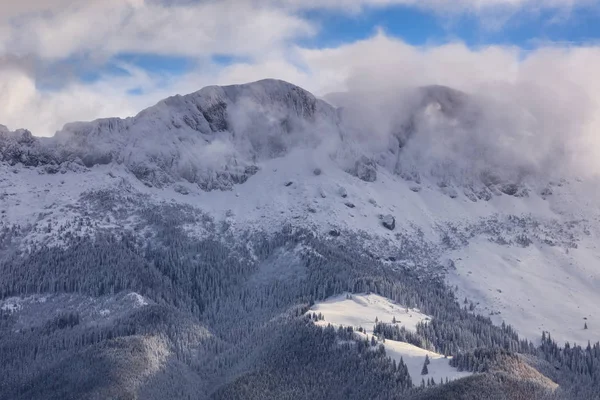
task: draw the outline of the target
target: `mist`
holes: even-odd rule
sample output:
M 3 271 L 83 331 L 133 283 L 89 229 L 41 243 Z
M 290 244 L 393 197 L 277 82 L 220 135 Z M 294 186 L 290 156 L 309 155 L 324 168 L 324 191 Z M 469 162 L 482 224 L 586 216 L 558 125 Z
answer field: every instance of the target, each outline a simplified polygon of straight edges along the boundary
M 464 183 L 479 180 L 483 174 L 507 182 L 517 183 L 528 180 L 547 180 L 562 177 L 590 177 L 600 173 L 600 143 L 597 137 L 600 106 L 600 79 L 594 71 L 600 69 L 600 51 L 596 48 L 545 47 L 526 53 L 514 48 L 495 46 L 472 50 L 460 43 L 418 48 L 388 37 L 381 32 L 371 39 L 336 49 L 305 52 L 313 68 L 343 71 L 336 83 L 345 90 L 323 96 L 329 102 L 344 109 L 345 122 L 351 137 L 381 165 L 401 174 L 430 176 L 442 184 L 449 180 Z M 409 127 L 411 137 L 403 137 Z
M 232 158 L 243 165 L 267 158 L 281 156 L 295 147 L 306 146 L 315 149 L 315 163 L 322 157 L 334 157 L 343 169 L 351 169 L 362 155 L 372 159 L 378 166 L 411 180 L 429 179 L 438 184 L 470 185 L 484 181 L 511 183 L 546 182 L 564 177 L 584 178 L 598 175 L 600 171 L 600 142 L 597 137 L 600 116 L 600 47 L 541 45 L 530 51 L 504 46 L 470 48 L 461 43 L 413 46 L 379 31 L 372 38 L 333 48 L 293 50 L 294 62 L 281 60 L 275 64 L 259 60 L 253 63 L 234 64 L 211 77 L 190 73 L 170 82 L 168 86 L 133 99 L 118 93 L 116 82 L 98 82 L 91 87 L 40 95 L 30 79 L 12 80 L 6 89 L 36 100 L 23 100 L 18 96 L 2 106 L 3 113 L 10 116 L 5 123 L 12 127 L 49 126 L 76 113 L 72 119 L 90 119 L 100 116 L 129 116 L 154 98 L 198 88 L 208 82 L 223 84 L 245 83 L 259 77 L 281 78 L 308 90 L 341 110 L 319 113 L 314 121 L 288 118 L 288 111 L 276 104 L 242 100 L 228 110 L 229 125 L 238 135 L 233 144 L 232 137 L 224 135 L 208 147 L 200 141 L 182 152 L 181 168 L 188 170 L 191 164 L 212 170 L 227 166 Z M 128 90 L 150 77 L 133 74 L 118 82 Z M 21 109 L 34 110 L 36 117 L 18 124 Z M 151 137 L 137 143 L 155 152 L 156 143 L 145 142 Z M 162 142 L 168 128 L 151 136 Z M 95 88 L 93 97 L 87 92 Z

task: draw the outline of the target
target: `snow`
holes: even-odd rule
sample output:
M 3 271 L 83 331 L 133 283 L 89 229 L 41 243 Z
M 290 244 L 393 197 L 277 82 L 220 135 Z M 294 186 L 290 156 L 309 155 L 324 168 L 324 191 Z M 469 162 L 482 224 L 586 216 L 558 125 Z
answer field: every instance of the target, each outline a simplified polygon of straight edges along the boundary
M 446 358 L 442 355 L 429 351 L 420 348 L 408 343 L 395 341 L 386 339 L 385 345 L 386 354 L 398 362 L 401 358 L 406 365 L 414 385 L 418 386 L 423 378 L 426 380 L 432 377 L 436 383 L 444 382 L 447 377 L 449 381 L 466 377 L 472 374 L 464 371 L 459 371 L 455 368 L 449 365 L 449 358 Z M 427 375 L 421 375 L 421 373 L 426 355 L 429 356 L 430 362 Z
M 357 331 L 356 334 L 360 339 L 373 337 L 373 330 L 376 320 L 390 324 L 395 319 L 398 326 L 404 326 L 407 330 L 415 332 L 417 323 L 429 321 L 431 318 L 415 309 L 410 309 L 394 303 L 385 297 L 373 294 L 342 294 L 313 305 L 308 313 L 321 313 L 325 319 L 315 322 L 322 327 L 330 324 L 335 327 L 343 326 L 357 328 L 362 327 L 367 332 L 363 333 Z M 449 365 L 449 359 L 437 353 L 423 349 L 408 343 L 386 339 L 383 344 L 387 355 L 398 362 L 402 359 L 407 367 L 414 385 L 419 385 L 422 378 L 428 379 L 433 378 L 437 383 L 469 376 L 470 372 L 461 372 Z M 426 356 L 429 356 L 431 362 L 428 366 L 428 374 L 422 377 L 421 373 Z
M 199 206 L 219 221 L 229 209 L 233 214 L 231 230 L 249 229 L 275 231 L 286 222 L 313 228 L 322 233 L 335 229 L 368 233 L 377 239 L 387 241 L 391 247 L 400 246 L 396 232 L 412 232 L 419 227 L 427 241 L 439 242 L 438 227 L 446 223 L 464 224 L 497 215 L 530 216 L 538 221 L 555 220 L 560 224 L 580 218 L 596 223 L 599 214 L 597 207 L 588 207 L 589 197 L 569 195 L 570 187 L 554 188 L 555 195 L 545 200 L 534 193 L 524 199 L 503 195 L 475 203 L 463 196 L 453 199 L 443 193 L 436 187 L 423 183 L 419 193 L 412 192 L 409 183 L 384 171 L 379 171 L 378 181 L 371 183 L 364 182 L 344 172 L 330 159 L 313 160 L 310 152 L 298 150 L 283 158 L 263 163 L 261 170 L 245 184 L 237 186 L 234 192 L 195 193 L 175 198 L 180 201 Z M 600 252 L 596 245 L 600 236 L 595 230 L 590 236 L 582 238 L 578 249 L 569 249 L 568 255 L 562 247 L 536 244 L 524 249 L 516 245 L 506 246 L 495 245 L 482 238 L 472 238 L 468 247 L 442 255 L 454 259 L 457 269 L 448 276 L 449 284 L 459 286 L 458 299 L 468 298 L 481 303 L 477 310 L 487 316 L 492 311 L 501 311 L 492 319 L 498 324 L 503 321 L 515 327 L 520 335 L 535 342 L 540 339 L 543 329 L 555 334 L 557 340 L 584 343 L 600 339 L 600 316 L 594 305 L 600 303 L 600 270 L 597 266 Z M 390 214 L 396 218 L 396 228 L 393 232 L 382 227 L 380 214 Z M 312 172 L 316 162 L 324 173 L 316 177 Z M 583 331 L 584 317 L 588 318 L 588 330 Z M 349 200 L 356 206 L 353 210 L 344 205 Z M 347 194 L 346 199 L 339 196 L 341 186 Z M 293 181 L 295 185 L 284 187 L 287 181 Z M 375 241 L 370 245 L 375 250 L 379 244 Z M 161 195 L 172 198 L 165 190 Z
M 77 172 L 71 171 L 62 174 L 40 174 L 38 169 L 25 167 L 18 165 L 12 167 L 0 162 L 0 209 L 6 211 L 0 215 L 0 225 L 18 225 L 28 230 L 27 237 L 27 242 L 44 243 L 48 245 L 62 245 L 58 238 L 57 231 L 64 233 L 70 232 L 74 235 L 93 235 L 95 228 L 85 225 L 77 226 L 76 220 L 82 217 L 82 211 L 76 206 L 82 194 L 88 191 L 106 188 L 111 188 L 122 191 L 119 184 L 132 178 L 122 167 L 112 165 L 99 167 L 84 171 Z M 119 221 L 113 216 L 108 223 L 106 219 L 94 221 L 98 223 L 98 227 L 108 227 L 124 229 L 130 221 Z M 28 247 L 26 242 L 23 247 Z
M 399 326 L 404 326 L 407 330 L 415 331 L 417 323 L 431 320 L 428 316 L 415 309 L 408 309 L 392 302 L 387 298 L 374 294 L 345 294 L 333 297 L 323 302 L 317 303 L 311 308 L 311 312 L 321 313 L 326 317 L 325 321 L 335 326 L 343 326 L 362 327 L 370 334 L 372 334 L 376 319 L 381 322 L 390 323 L 395 319 Z
M 126 297 L 130 299 L 133 303 L 134 308 L 137 308 L 145 306 L 149 304 L 147 300 L 147 299 L 137 293 L 133 292 L 129 293 Z
M 23 307 L 17 302 L 5 301 L 0 308 L 3 311 L 10 312 L 8 313 L 13 313 L 18 311 Z
M 466 297 L 478 305 L 475 311 L 487 315 L 493 313 L 492 319 L 497 323 L 504 321 L 516 327 L 521 335 L 539 343 L 543 331 L 550 332 L 551 336 L 560 343 L 568 342 L 586 345 L 588 340 L 594 342 L 600 338 L 600 311 L 598 307 L 598 296 L 600 292 L 600 274 L 597 267 L 600 256 L 597 241 L 588 238 L 576 249 L 569 249 L 568 253 L 563 248 L 531 245 L 526 248 L 502 246 L 482 239 L 455 253 L 457 271 L 450 273 L 449 282 L 458 285 L 460 298 Z M 588 329 L 583 328 L 587 321 Z
M 47 296 L 33 295 L 32 296 L 22 297 L 10 297 L 0 301 L 0 310 L 1 310 L 13 313 L 23 310 L 24 306 L 28 306 L 30 304 L 42 304 L 47 302 Z
M 97 297 L 86 296 L 77 294 L 64 294 L 34 295 L 23 297 L 11 297 L 0 301 L 0 310 L 7 311 L 15 314 L 16 318 L 15 330 L 27 329 L 33 327 L 42 326 L 46 323 L 62 313 L 76 312 L 79 316 L 81 325 L 106 325 L 118 318 L 122 318 L 137 309 L 149 305 L 151 301 L 134 292 Z

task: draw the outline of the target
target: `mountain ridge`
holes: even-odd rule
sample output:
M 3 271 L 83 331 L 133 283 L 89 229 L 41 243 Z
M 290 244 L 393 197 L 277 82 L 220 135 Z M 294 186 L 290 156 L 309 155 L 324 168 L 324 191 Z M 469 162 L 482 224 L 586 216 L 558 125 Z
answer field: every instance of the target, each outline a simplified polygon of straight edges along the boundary
M 428 177 L 450 195 L 456 195 L 455 185 L 473 200 L 490 199 L 494 194 L 526 195 L 528 185 L 537 191 L 542 191 L 550 178 L 529 166 L 502 160 L 512 155 L 494 141 L 478 138 L 485 129 L 485 114 L 469 95 L 447 87 L 435 85 L 407 90 L 400 98 L 378 100 L 379 111 L 363 104 L 366 100 L 374 103 L 372 94 L 336 94 L 344 106 L 336 108 L 299 87 L 281 80 L 267 79 L 242 85 L 208 86 L 190 94 L 169 97 L 131 117 L 69 123 L 51 138 L 37 138 L 25 129 L 9 133 L 5 127 L 0 134 L 0 157 L 7 162 L 34 166 L 45 163 L 50 171 L 57 170 L 65 162 L 86 167 L 114 163 L 126 165 L 143 183 L 159 187 L 183 181 L 197 184 L 204 190 L 231 190 L 232 186 L 244 182 L 257 171 L 259 161 L 284 155 L 296 148 L 322 148 L 348 172 L 368 180 L 375 180 L 377 167 L 384 168 L 418 185 L 423 177 Z

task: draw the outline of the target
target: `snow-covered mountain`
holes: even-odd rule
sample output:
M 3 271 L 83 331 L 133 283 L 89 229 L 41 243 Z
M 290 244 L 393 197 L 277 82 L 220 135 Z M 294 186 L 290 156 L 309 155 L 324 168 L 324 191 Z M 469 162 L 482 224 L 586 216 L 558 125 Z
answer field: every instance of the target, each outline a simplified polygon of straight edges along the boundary
M 83 123 L 69 123 L 51 139 L 38 140 L 26 131 L 4 133 L 3 158 L 9 162 L 33 166 L 44 164 L 50 171 L 72 163 L 90 167 L 113 163 L 126 166 L 128 170 L 145 183 L 160 187 L 181 180 L 197 184 L 204 190 L 225 189 L 236 183 L 242 183 L 255 172 L 258 161 L 283 155 L 298 143 L 316 142 L 325 132 L 337 130 L 337 116 L 334 108 L 300 88 L 280 81 L 268 80 L 251 84 L 222 87 L 208 87 L 189 95 L 171 97 L 131 118 L 124 119 L 112 118 Z
M 139 292 L 150 301 L 190 313 L 215 342 L 203 346 L 203 339 L 194 338 L 194 355 L 179 353 L 182 342 L 169 336 L 174 347 L 163 352 L 193 359 L 201 353 L 227 349 L 237 357 L 235 362 L 221 354 L 224 364 L 232 368 L 226 377 L 217 374 L 212 389 L 243 375 L 255 361 L 249 352 L 236 350 L 232 343 L 259 333 L 252 323 L 235 321 L 231 309 L 250 319 L 260 309 L 268 327 L 283 310 L 309 298 L 322 299 L 348 291 L 373 290 L 407 307 L 429 308 L 423 312 L 440 321 L 466 305 L 465 315 L 490 317 L 496 325 L 510 324 L 519 336 L 539 345 L 544 330 L 557 340 L 585 345 L 600 340 L 600 269 L 595 266 L 600 257 L 597 196 L 600 182 L 563 175 L 547 161 L 557 154 L 553 145 L 543 154 L 524 158 L 504 139 L 521 137 L 504 129 L 532 128 L 530 123 L 512 122 L 494 130 L 493 124 L 507 114 L 486 100 L 442 86 L 415 88 L 391 97 L 375 93 L 333 94 L 322 101 L 301 88 L 282 81 L 266 80 L 243 85 L 208 87 L 189 95 L 171 97 L 131 118 L 71 123 L 51 138 L 39 138 L 24 130 L 0 129 L 0 254 L 3 264 L 0 277 L 0 305 L 22 325 L 33 318 L 13 304 L 30 304 L 18 296 L 45 295 L 60 296 L 50 304 L 72 301 L 89 304 L 77 296 L 99 297 L 99 304 L 123 304 L 123 291 Z M 212 265 L 226 253 L 231 258 L 210 275 L 198 266 L 186 271 L 203 256 L 164 255 L 194 248 L 194 254 L 203 254 L 206 244 L 216 255 L 202 262 Z M 115 259 L 102 255 L 88 267 L 104 277 L 90 279 L 84 271 L 86 262 L 71 268 L 70 256 L 95 260 L 105 240 L 121 249 Z M 456 311 L 440 310 L 434 300 L 422 300 L 428 290 L 441 296 L 436 282 L 450 288 L 460 303 Z M 432 286 L 419 295 L 412 283 L 402 283 L 404 289 L 392 289 L 403 273 Z M 403 345 L 388 346 L 399 362 L 405 349 L 407 359 L 418 353 Z M 219 290 L 190 288 L 192 282 L 218 282 Z M 88 328 L 98 325 L 84 306 L 81 312 Z M 364 264 L 335 255 L 334 248 L 360 258 Z M 443 363 L 442 348 L 424 349 Z M 413 360 L 409 367 L 414 385 L 419 383 Z M 214 243 L 222 243 L 223 250 L 212 250 Z M 149 256 L 146 266 L 133 267 Z M 119 275 L 131 267 L 131 275 Z M 70 301 L 63 293 L 75 293 Z

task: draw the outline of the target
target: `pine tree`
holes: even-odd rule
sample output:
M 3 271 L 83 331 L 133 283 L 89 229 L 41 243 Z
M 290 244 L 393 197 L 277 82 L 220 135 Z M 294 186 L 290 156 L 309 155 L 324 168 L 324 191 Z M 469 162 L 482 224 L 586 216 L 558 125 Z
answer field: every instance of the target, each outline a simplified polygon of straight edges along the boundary
M 422 372 L 421 370 L 421 375 L 426 375 L 428 374 L 427 361 L 427 359 L 423 365 Z

